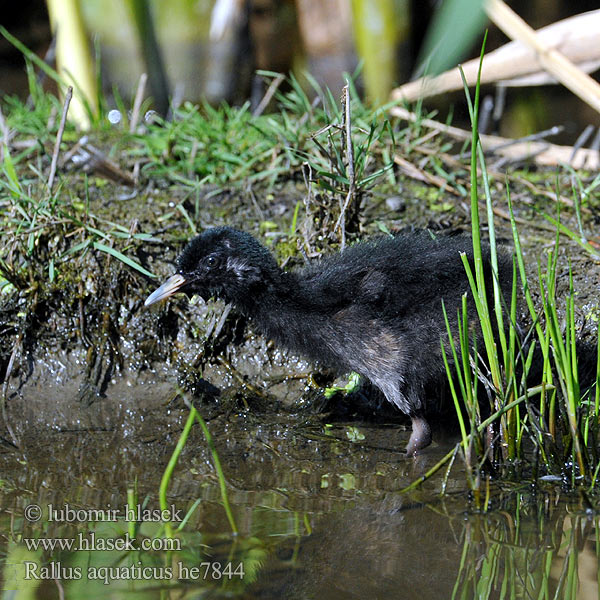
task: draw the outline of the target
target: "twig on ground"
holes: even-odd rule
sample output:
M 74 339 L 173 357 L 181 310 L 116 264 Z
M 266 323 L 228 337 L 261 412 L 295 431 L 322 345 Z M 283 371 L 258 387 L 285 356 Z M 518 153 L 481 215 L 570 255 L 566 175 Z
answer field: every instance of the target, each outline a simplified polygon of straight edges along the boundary
M 68 110 L 72 98 L 73 92 L 72 86 L 69 86 L 66 93 L 61 119 L 54 148 L 48 182 L 48 189 L 51 194 L 52 192 L 56 171 L 60 146 L 64 132 Z
M 129 129 L 130 133 L 135 133 L 138 123 L 140 114 L 140 110 L 142 102 L 144 97 L 145 89 L 148 77 L 146 73 L 142 73 L 139 80 L 135 98 L 134 101 L 131 119 Z
M 7 430 L 15 447 L 18 448 L 20 445 L 16 436 L 8 420 L 6 409 L 6 405 L 8 389 L 8 383 L 11 376 L 19 345 L 22 339 L 22 334 L 19 334 L 16 340 L 7 366 L 2 393 L 2 399 L 1 404 L 2 416 Z
M 351 129 L 352 125 L 351 118 L 351 110 L 349 92 L 349 85 L 343 87 L 342 98 L 344 121 L 344 126 L 346 158 L 346 166 L 349 183 L 348 191 L 344 202 L 341 206 L 340 215 L 333 231 L 340 230 L 341 235 L 341 251 L 345 246 L 345 215 L 351 202 L 355 200 L 355 180 L 354 157 L 354 151 L 351 134 Z
M 265 93 L 262 99 L 253 112 L 254 117 L 260 116 L 268 106 L 273 96 L 285 78 L 283 74 L 279 74 L 271 83 Z

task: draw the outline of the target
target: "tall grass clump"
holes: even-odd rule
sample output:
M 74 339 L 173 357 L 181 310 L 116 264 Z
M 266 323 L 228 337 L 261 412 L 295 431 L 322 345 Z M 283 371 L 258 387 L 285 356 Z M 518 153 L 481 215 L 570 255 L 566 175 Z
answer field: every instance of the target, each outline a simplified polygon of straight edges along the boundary
M 445 362 L 459 421 L 468 479 L 476 501 L 485 510 L 482 492 L 482 473 L 500 469 L 508 473 L 519 467 L 519 475 L 558 481 L 572 489 L 594 486 L 600 466 L 597 450 L 599 411 L 600 352 L 593 359 L 595 370 L 583 388 L 581 362 L 590 363 L 589 349 L 577 339 L 572 273 L 568 271 L 571 282 L 561 315 L 556 287 L 560 227 L 558 228 L 554 248 L 548 252 L 545 263 L 538 266 L 538 287 L 542 305 L 538 310 L 534 303 L 508 188 L 507 192 L 514 244 L 512 293 L 510 298 L 502 298 L 498 278 L 497 248 L 491 195 L 483 152 L 479 143 L 477 124 L 479 97 L 478 83 L 473 103 L 467 93 L 472 126 L 471 184 L 471 209 L 474 264 L 470 265 L 465 255 L 463 260 L 474 299 L 481 340 L 477 340 L 469 330 L 465 299 L 459 315 L 459 336 L 455 342 L 450 335 L 450 349 L 444 352 Z M 491 258 L 493 289 L 487 291 L 483 269 L 477 171 L 479 165 L 484 192 Z M 519 296 L 523 297 L 532 326 L 528 328 L 518 321 Z M 489 407 L 482 401 L 482 397 L 488 397 Z

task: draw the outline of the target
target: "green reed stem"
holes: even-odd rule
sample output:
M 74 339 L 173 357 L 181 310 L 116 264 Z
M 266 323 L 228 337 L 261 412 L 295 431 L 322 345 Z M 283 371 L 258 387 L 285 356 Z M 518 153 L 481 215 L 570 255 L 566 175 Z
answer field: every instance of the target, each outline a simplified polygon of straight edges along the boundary
M 228 499 L 225 477 L 221 465 L 212 437 L 204 420 L 193 405 L 184 396 L 184 400 L 190 411 L 183 430 L 161 479 L 159 490 L 159 498 L 161 509 L 164 510 L 168 509 L 167 500 L 167 490 L 174 469 L 177 463 L 179 457 L 186 443 L 194 421 L 197 420 L 203 432 L 208 447 L 211 453 L 213 461 L 219 482 L 221 497 L 228 520 L 233 533 L 237 535 L 238 531 Z M 168 537 L 173 537 L 173 530 L 170 522 L 165 522 L 165 532 Z
M 159 488 L 159 501 L 161 510 L 168 510 L 167 497 L 167 491 L 170 480 L 178 460 L 179 456 L 185 445 L 195 419 L 194 413 L 190 411 L 183 430 L 163 474 Z M 165 532 L 167 537 L 173 538 L 173 530 L 170 522 L 165 522 Z
M 220 460 L 213 441 L 212 437 L 204 420 L 192 405 L 191 410 L 191 414 L 193 413 L 202 430 L 211 453 L 213 461 L 218 478 L 222 501 L 232 532 L 237 535 L 238 531 L 229 502 L 228 497 L 225 477 L 221 465 Z

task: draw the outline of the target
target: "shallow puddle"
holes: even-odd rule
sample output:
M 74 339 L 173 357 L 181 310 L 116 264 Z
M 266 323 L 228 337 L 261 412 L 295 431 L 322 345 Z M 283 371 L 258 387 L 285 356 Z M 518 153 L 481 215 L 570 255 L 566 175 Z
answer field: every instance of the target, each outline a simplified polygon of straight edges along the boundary
M 87 412 L 96 416 L 86 421 L 61 422 L 58 417 L 44 428 L 42 414 L 12 420 L 23 450 L 4 445 L 0 461 L 2 467 L 1 514 L 4 594 L 6 598 L 184 598 L 398 598 L 405 599 L 540 597 L 598 598 L 598 515 L 585 511 L 583 500 L 567 506 L 553 483 L 533 490 L 528 484 L 491 486 L 488 513 L 478 513 L 468 494 L 459 458 L 447 477 L 444 469 L 412 493 L 400 490 L 425 473 L 452 448 L 456 440 L 437 435 L 435 444 L 416 459 L 407 459 L 402 450 L 410 433 L 402 424 L 330 423 L 314 416 L 262 413 L 249 409 L 217 414 L 208 423 L 227 482 L 226 490 L 237 535 L 232 534 L 211 455 L 199 426 L 194 426 L 167 489 L 168 514 L 159 513 L 158 492 L 161 478 L 188 415 L 186 406 L 169 405 L 150 394 L 137 392 L 137 397 L 99 399 Z M 172 519 L 173 539 L 168 537 L 163 518 Z M 70 404 L 57 398 L 56 406 Z

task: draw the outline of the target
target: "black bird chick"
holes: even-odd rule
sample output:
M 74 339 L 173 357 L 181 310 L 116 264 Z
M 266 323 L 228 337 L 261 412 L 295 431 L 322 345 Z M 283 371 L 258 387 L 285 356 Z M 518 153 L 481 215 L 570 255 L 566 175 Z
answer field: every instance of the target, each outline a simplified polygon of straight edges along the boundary
M 341 253 L 326 257 L 305 268 L 286 272 L 281 269 L 269 251 L 249 234 L 225 226 L 206 231 L 190 241 L 178 259 L 177 272 L 146 299 L 146 307 L 179 292 L 199 295 L 203 298 L 217 297 L 233 304 L 251 319 L 262 333 L 284 347 L 343 372 L 355 371 L 367 378 L 381 390 L 387 399 L 412 418 L 412 433 L 406 450 L 410 456 L 431 443 L 431 432 L 426 416 L 426 391 L 443 387 L 446 376 L 441 354 L 440 339 L 448 339 L 442 308 L 442 298 L 456 336 L 456 317 L 463 293 L 471 294 L 460 253 L 464 252 L 473 265 L 472 240 L 462 237 L 433 239 L 427 232 L 384 237 L 350 246 Z M 502 253 L 499 257 L 500 281 L 504 281 L 504 296 L 508 298 L 513 267 L 509 258 Z M 488 248 L 483 252 L 487 289 L 491 291 L 492 279 Z M 469 299 L 469 316 L 475 317 L 474 303 Z

